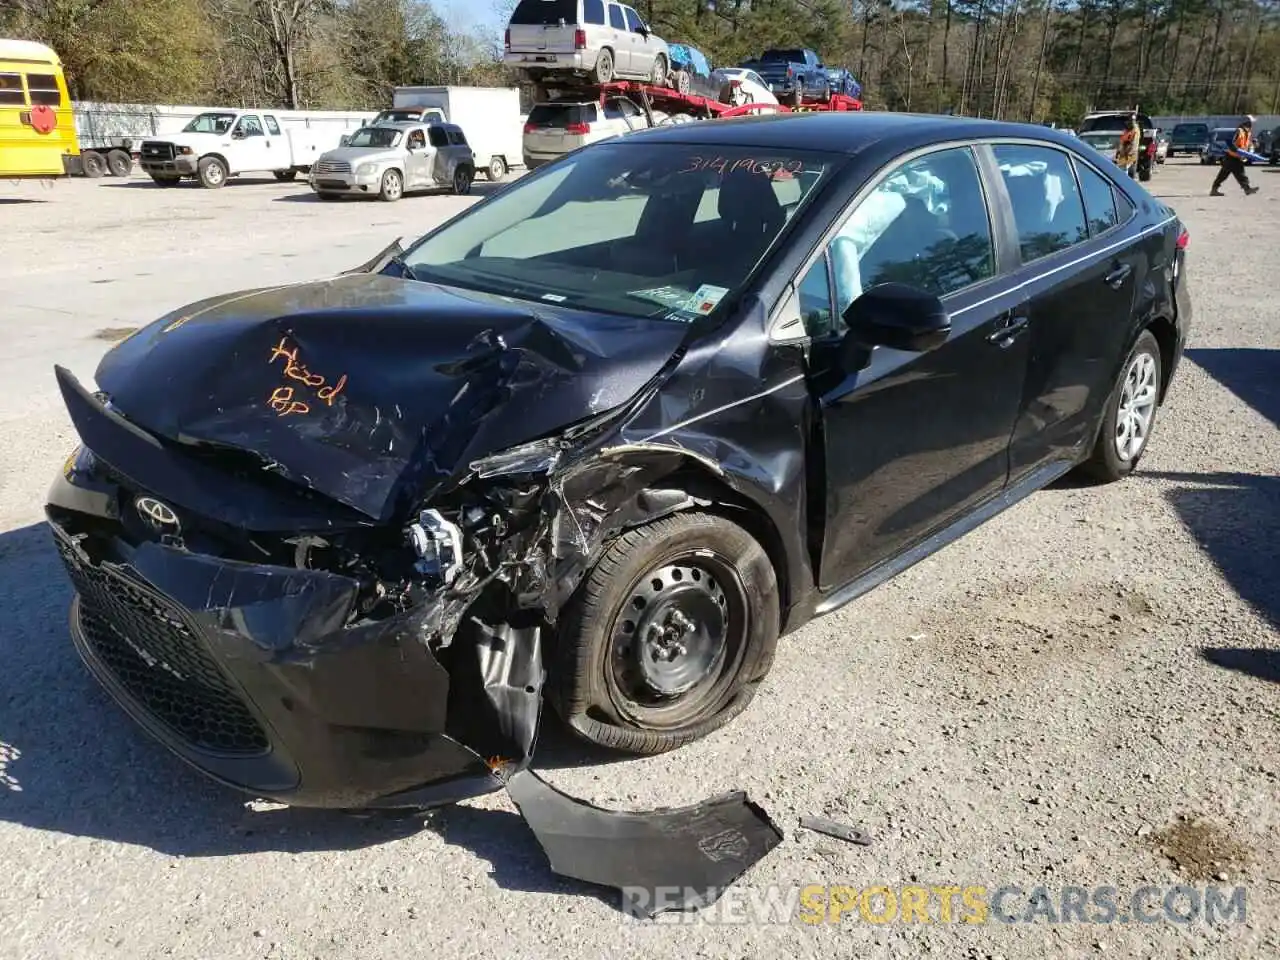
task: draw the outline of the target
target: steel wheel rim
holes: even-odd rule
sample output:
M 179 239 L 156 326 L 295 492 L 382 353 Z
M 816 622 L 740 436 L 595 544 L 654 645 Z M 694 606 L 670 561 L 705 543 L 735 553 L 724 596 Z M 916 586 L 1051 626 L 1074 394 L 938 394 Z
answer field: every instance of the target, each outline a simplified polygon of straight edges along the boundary
M 398 175 L 393 172 L 389 172 L 386 176 L 384 188 L 388 196 L 392 197 L 396 197 L 400 195 L 402 187 L 401 181 Z
M 748 609 L 745 588 L 732 565 L 717 556 L 687 554 L 663 561 L 635 581 L 612 625 L 606 667 L 606 684 L 612 705 L 619 715 L 652 729 L 671 729 L 702 719 L 718 708 L 740 667 L 746 648 Z
M 1134 357 L 1126 371 L 1121 390 L 1120 402 L 1117 410 L 1115 430 L 1115 447 L 1118 458 L 1123 462 L 1130 462 L 1140 455 L 1149 437 L 1155 412 L 1158 389 L 1158 371 L 1155 357 L 1145 352 Z
M 223 172 L 220 164 L 216 163 L 212 163 L 207 167 L 206 178 L 210 183 L 220 183 L 223 179 Z

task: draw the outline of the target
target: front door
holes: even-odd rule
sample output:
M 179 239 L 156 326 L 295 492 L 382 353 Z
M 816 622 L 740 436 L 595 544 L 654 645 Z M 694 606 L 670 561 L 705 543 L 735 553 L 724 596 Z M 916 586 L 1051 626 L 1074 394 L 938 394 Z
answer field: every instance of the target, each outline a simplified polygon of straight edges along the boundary
M 266 171 L 288 167 L 287 156 L 282 167 L 273 160 L 273 145 L 265 130 L 261 117 L 256 114 L 242 114 L 232 131 L 233 151 L 232 172 L 253 171 Z
M 655 45 L 648 42 L 649 38 L 644 32 L 643 22 L 635 10 L 629 7 L 623 7 L 627 22 L 630 51 L 629 72 L 635 76 L 647 76 L 651 74 L 655 57 L 654 53 Z
M 926 154 L 888 173 L 858 204 L 798 286 L 806 324 L 816 334 L 811 357 L 810 381 L 820 413 L 825 463 L 825 520 L 819 582 L 824 591 L 838 588 L 1003 490 L 1008 478 L 1008 443 L 1019 410 L 1028 355 L 1023 295 L 1001 274 L 996 233 L 974 150 L 954 146 Z M 904 282 L 942 297 L 953 327 L 945 344 L 921 354 L 879 347 L 870 350 L 860 371 L 840 368 L 835 348 L 843 334 L 842 311 L 863 291 L 884 282 Z
M 429 147 L 427 139 L 427 128 L 413 128 L 406 137 L 405 188 L 409 190 L 424 189 L 433 185 L 432 173 L 434 149 Z
M 623 6 L 617 3 L 610 3 L 608 9 L 609 27 L 612 32 L 612 38 L 610 44 L 614 51 L 615 71 L 624 74 L 632 74 L 632 56 L 633 52 L 631 36 Z
M 1125 351 L 1137 289 L 1146 279 L 1140 242 L 1124 242 L 1125 226 L 1136 213 L 1130 203 L 1098 169 L 1058 148 L 1020 144 L 997 144 L 992 148 L 1010 204 L 1022 265 L 1014 277 L 1030 299 L 1029 361 L 1023 406 L 1011 440 L 1011 475 L 1014 479 L 1048 462 L 1073 460 L 1092 439 L 1115 373 L 1113 360 Z

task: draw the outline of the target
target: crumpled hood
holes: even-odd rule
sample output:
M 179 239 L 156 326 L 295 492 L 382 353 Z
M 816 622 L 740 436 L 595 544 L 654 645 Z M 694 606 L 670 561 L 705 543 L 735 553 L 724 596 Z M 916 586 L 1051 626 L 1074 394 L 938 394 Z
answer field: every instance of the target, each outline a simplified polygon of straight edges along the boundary
M 254 291 L 203 302 L 158 320 L 107 353 L 95 375 L 116 410 L 145 430 L 174 441 L 220 445 L 254 453 L 289 478 L 378 520 L 388 520 L 402 506 L 400 500 L 459 473 L 473 460 L 539 437 L 626 402 L 663 367 L 679 347 L 689 327 L 677 323 L 586 314 L 375 274 L 355 274 L 324 281 Z

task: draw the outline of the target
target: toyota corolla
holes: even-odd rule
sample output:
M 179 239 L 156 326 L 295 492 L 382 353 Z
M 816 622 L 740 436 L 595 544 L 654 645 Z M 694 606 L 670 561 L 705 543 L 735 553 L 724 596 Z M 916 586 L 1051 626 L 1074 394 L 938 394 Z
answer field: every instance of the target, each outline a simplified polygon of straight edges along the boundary
M 1142 458 L 1187 334 L 1186 231 L 1175 213 L 1075 139 L 1046 128 L 944 117 L 819 114 L 681 125 L 586 147 L 522 179 L 421 238 L 342 276 L 207 299 L 162 317 L 110 351 L 87 387 L 59 367 L 58 384 L 82 442 L 53 484 L 46 512 L 75 588 L 71 635 L 88 668 L 140 725 L 193 765 L 227 784 L 293 804 L 345 807 L 442 803 L 499 787 L 493 769 L 530 762 L 543 699 L 583 738 L 636 754 L 670 750 L 712 732 L 745 710 L 768 673 L 777 642 L 1077 467 L 1104 481 L 1124 478 Z

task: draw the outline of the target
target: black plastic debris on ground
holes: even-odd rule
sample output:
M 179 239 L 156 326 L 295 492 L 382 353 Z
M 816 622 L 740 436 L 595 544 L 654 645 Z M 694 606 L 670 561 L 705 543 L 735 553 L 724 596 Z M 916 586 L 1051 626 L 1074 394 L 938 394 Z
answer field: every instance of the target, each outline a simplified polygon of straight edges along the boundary
M 668 910 L 688 910 L 711 905 L 731 885 L 782 841 L 783 835 L 764 810 L 738 791 L 688 807 L 640 812 L 609 811 L 564 795 L 527 768 L 512 773 L 506 780 L 507 791 L 547 855 L 553 871 L 559 875 L 621 890 L 623 910 L 634 916 L 648 919 Z

